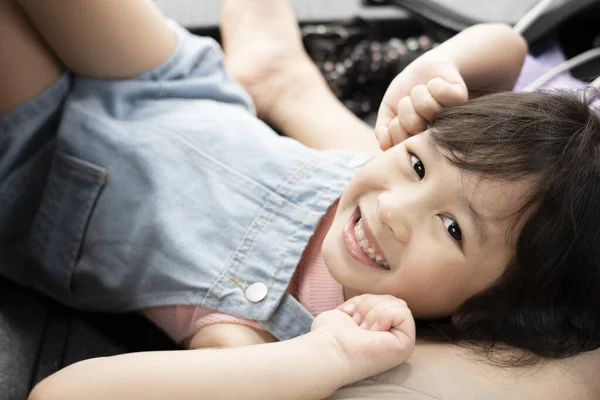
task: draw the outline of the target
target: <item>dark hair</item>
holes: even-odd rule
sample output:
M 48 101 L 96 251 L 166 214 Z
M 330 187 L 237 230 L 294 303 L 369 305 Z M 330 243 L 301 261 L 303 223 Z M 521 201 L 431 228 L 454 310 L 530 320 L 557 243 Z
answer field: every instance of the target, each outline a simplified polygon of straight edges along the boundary
M 418 322 L 418 332 L 421 337 L 475 344 L 496 354 L 513 355 L 505 362 L 527 365 L 546 357 L 561 358 L 600 348 L 600 120 L 591 108 L 591 96 L 573 92 L 555 91 L 523 93 L 504 92 L 488 95 L 442 111 L 430 124 L 431 139 L 453 165 L 486 179 L 515 180 L 532 178 L 531 196 L 520 211 L 522 230 L 517 235 L 515 254 L 503 274 L 491 287 L 464 302 L 451 318 Z M 526 351 L 512 353 L 501 351 L 515 348 Z

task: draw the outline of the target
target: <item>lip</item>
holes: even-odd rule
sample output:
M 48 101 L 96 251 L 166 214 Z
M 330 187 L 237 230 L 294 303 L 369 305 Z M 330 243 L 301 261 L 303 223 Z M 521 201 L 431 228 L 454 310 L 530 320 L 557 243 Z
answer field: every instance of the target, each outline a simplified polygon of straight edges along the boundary
M 385 271 L 389 271 L 389 270 L 373 261 L 365 253 L 360 246 L 356 237 L 354 229 L 355 224 L 362 215 L 359 207 L 358 206 L 351 216 L 343 232 L 343 240 L 346 247 L 351 256 L 358 261 L 370 267 Z M 366 223 L 366 220 L 363 220 L 363 228 L 370 243 L 375 246 L 375 252 L 381 254 L 378 244 L 372 232 Z

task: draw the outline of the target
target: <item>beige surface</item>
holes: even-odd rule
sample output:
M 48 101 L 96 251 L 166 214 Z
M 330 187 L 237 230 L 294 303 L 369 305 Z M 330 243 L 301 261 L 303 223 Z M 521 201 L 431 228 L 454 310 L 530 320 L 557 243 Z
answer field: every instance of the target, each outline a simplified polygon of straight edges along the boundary
M 417 348 L 409 362 L 378 376 L 339 390 L 328 400 L 371 399 L 418 400 L 570 400 L 596 400 L 600 398 L 600 350 L 566 360 L 549 362 L 545 365 L 525 368 L 497 368 L 473 359 L 473 354 L 463 349 L 440 344 L 422 343 Z

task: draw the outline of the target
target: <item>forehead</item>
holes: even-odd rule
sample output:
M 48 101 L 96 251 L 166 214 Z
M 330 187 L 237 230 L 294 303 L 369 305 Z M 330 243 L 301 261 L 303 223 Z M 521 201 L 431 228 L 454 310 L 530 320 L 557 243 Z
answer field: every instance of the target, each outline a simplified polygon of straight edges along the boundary
M 523 225 L 532 210 L 523 208 L 530 197 L 531 183 L 523 181 L 500 181 L 486 180 L 485 178 L 462 172 L 461 174 L 459 190 L 481 214 L 482 223 L 486 228 L 486 237 L 481 237 L 475 248 L 471 247 L 474 251 L 470 254 L 477 259 L 483 257 L 487 260 L 485 264 L 494 263 L 490 258 L 498 258 L 495 262 L 508 262 L 509 257 L 514 251 L 518 237 Z
M 529 197 L 531 183 L 523 181 L 503 181 L 487 180 L 483 177 L 477 176 L 471 173 L 459 171 L 457 185 L 460 194 L 470 201 L 480 212 L 487 220 L 497 222 L 508 219 L 516 213 L 522 208 Z M 456 168 L 450 164 L 449 168 Z

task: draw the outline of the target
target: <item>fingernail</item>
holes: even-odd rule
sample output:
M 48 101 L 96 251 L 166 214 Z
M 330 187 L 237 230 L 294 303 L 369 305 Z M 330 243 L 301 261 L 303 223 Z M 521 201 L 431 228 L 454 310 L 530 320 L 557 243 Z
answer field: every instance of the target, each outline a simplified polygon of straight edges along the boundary
M 375 321 L 373 325 L 370 328 L 371 331 L 377 331 L 379 327 L 378 321 Z
M 366 329 L 367 330 L 369 329 L 369 325 L 366 321 L 364 322 L 360 325 L 361 330 L 362 329 Z
M 350 314 L 354 312 L 356 310 L 357 306 L 356 304 L 352 303 L 348 304 L 346 304 L 341 307 L 341 310 L 345 312 Z
M 361 313 L 356 313 L 353 317 L 353 319 L 357 324 L 361 322 L 362 318 L 363 317 L 359 314 Z

